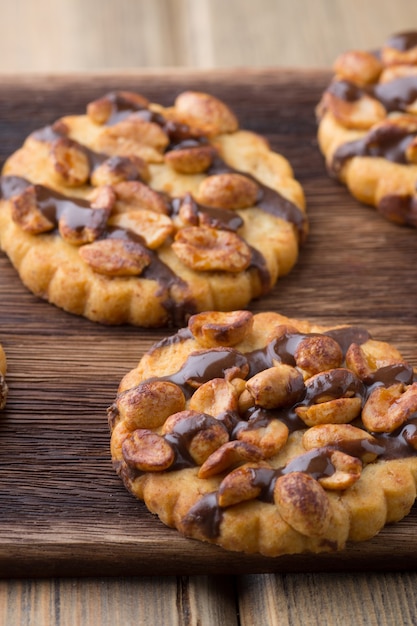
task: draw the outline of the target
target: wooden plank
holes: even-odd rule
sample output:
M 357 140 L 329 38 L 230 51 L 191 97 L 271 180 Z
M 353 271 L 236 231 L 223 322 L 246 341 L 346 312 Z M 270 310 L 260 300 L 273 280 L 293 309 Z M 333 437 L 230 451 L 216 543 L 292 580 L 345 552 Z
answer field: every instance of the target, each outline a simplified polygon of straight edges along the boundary
M 233 581 L 229 579 L 220 580 L 204 576 L 192 578 L 184 577 L 146 577 L 136 578 L 72 579 L 0 581 L 0 624 L 19 624 L 19 626 L 31 626 L 35 624 L 69 626 L 76 624 L 100 624 L 100 626 L 137 626 L 137 624 L 161 624 L 173 626 L 185 626 L 189 624 L 226 624 L 231 626 L 238 625 L 235 602 Z
M 372 542 L 350 546 L 342 553 L 317 556 L 300 555 L 275 559 L 229 553 L 212 546 L 182 538 L 177 532 L 164 527 L 125 491 L 111 467 L 105 409 L 113 401 L 120 378 L 133 367 L 147 348 L 171 331 L 164 329 L 152 331 L 128 327 L 103 327 L 55 308 L 27 293 L 4 255 L 0 255 L 0 340 L 8 353 L 10 398 L 0 426 L 2 444 L 0 498 L 0 573 L 2 577 L 72 575 L 228 574 L 232 573 L 340 571 L 411 568 L 417 564 L 416 509 L 402 522 L 381 532 Z M 274 309 L 290 316 L 304 317 L 326 323 L 347 322 L 365 324 L 377 337 L 394 342 L 414 366 L 417 362 L 417 328 L 415 324 L 415 230 L 397 227 L 381 219 L 374 210 L 358 205 L 341 186 L 328 178 L 316 145 L 314 107 L 330 75 L 319 71 L 221 70 L 214 72 L 148 72 L 111 75 L 1 77 L 0 102 L 1 160 L 18 147 L 29 131 L 49 123 L 65 113 L 82 111 L 87 101 L 115 88 L 139 90 L 148 98 L 168 104 L 179 91 L 189 88 L 206 90 L 225 99 L 236 112 L 243 126 L 267 135 L 272 147 L 289 158 L 306 193 L 312 231 L 295 270 L 280 282 L 269 296 L 252 304 L 252 311 Z
M 414 625 L 417 608 L 415 594 L 410 593 L 417 581 L 417 574 L 410 572 L 392 574 L 381 573 L 353 574 L 300 574 L 264 575 L 239 577 L 237 584 L 239 599 L 240 626 L 255 626 L 259 624 L 267 624 L 271 626 L 290 626 L 294 624 L 302 624 L 308 626 L 320 626 L 324 624 L 354 624 L 358 626 L 389 626 L 400 623 L 406 626 Z

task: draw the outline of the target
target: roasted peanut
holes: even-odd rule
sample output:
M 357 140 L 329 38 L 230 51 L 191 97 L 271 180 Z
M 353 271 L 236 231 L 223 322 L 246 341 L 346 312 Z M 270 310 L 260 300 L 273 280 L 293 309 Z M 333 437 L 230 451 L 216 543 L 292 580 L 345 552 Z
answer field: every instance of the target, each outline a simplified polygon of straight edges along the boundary
M 322 487 L 329 490 L 343 490 L 353 485 L 360 478 L 362 469 L 362 463 L 359 459 L 338 450 L 333 450 L 330 455 L 330 461 L 335 468 L 335 472 L 329 476 L 320 477 L 318 480 Z
M 63 137 L 53 142 L 50 153 L 54 173 L 58 181 L 63 185 L 70 187 L 75 187 L 83 185 L 88 181 L 90 174 L 90 164 L 86 153 L 82 146 L 67 137 Z
M 314 426 L 305 431 L 302 440 L 303 446 L 307 450 L 329 446 L 338 448 L 361 459 L 365 464 L 374 461 L 382 450 L 373 436 L 363 429 L 354 426 L 350 424 L 323 424 Z
M 125 109 L 130 102 L 132 109 L 132 113 L 135 109 L 142 108 L 147 108 L 149 104 L 148 100 L 139 94 L 133 92 L 123 91 L 116 92 L 113 92 L 99 99 L 90 102 L 87 106 L 87 114 L 91 121 L 101 125 L 107 122 L 115 109 L 118 100 L 123 102 Z
M 19 225 L 24 231 L 34 235 L 50 231 L 54 228 L 54 224 L 41 212 L 37 205 L 35 186 L 30 186 L 21 193 L 11 199 L 11 212 L 13 221 Z
M 237 435 L 237 439 L 259 448 L 262 452 L 263 458 L 269 458 L 273 456 L 283 448 L 287 442 L 289 433 L 288 427 L 282 422 L 277 419 L 272 419 L 267 425 L 239 430 Z
M 91 184 L 95 186 L 110 185 L 114 185 L 120 182 L 136 180 L 139 178 L 144 181 L 148 181 L 150 175 L 147 163 L 141 158 L 137 156 L 128 157 L 128 156 L 115 156 L 107 159 L 92 171 L 90 178 Z
M 180 260 L 189 267 L 197 271 L 226 271 L 235 273 L 245 270 L 251 262 L 252 254 L 248 245 L 236 233 L 205 227 L 189 227 L 177 232 L 172 248 Z
M 189 409 L 199 411 L 215 417 L 220 416 L 226 413 L 236 411 L 238 406 L 238 396 L 234 386 L 229 381 L 222 378 L 215 378 L 201 385 L 194 393 L 189 402 Z
M 135 210 L 117 214 L 110 218 L 109 223 L 112 226 L 116 226 L 133 232 L 143 238 L 145 245 L 151 249 L 155 249 L 161 246 L 172 233 L 174 229 L 173 223 L 168 216 L 146 209 L 137 209 Z
M 351 344 L 346 354 L 346 365 L 351 370 L 362 380 L 366 380 L 374 371 L 386 365 L 403 362 L 400 352 L 393 346 L 385 342 L 370 339 L 359 346 L 356 344 Z
M 162 155 L 169 142 L 168 136 L 158 124 L 146 121 L 138 117 L 129 117 L 112 126 L 105 126 L 97 139 L 96 145 L 96 149 L 112 156 L 117 155 L 123 156 L 128 155 L 138 156 L 142 158 L 146 155 L 153 155 L 156 159 L 158 154 L 162 160 Z
M 303 535 L 317 537 L 324 535 L 330 523 L 331 516 L 329 500 L 324 488 L 313 478 L 309 475 L 301 472 L 292 472 L 279 477 L 276 482 L 274 490 L 274 500 L 284 521 Z
M 136 276 L 141 274 L 145 267 L 150 264 L 151 258 L 144 247 L 133 241 L 121 239 L 103 239 L 83 246 L 78 250 L 81 257 L 95 272 L 109 276 Z
M 169 443 L 162 437 L 152 431 L 144 429 L 136 429 L 125 438 L 122 445 L 122 455 L 127 464 L 140 471 L 146 472 L 163 471 L 169 468 L 175 460 L 175 453 Z
M 336 60 L 333 66 L 335 72 L 339 79 L 350 81 L 358 85 L 367 84 L 376 82 L 383 69 L 383 65 L 376 56 L 368 52 L 357 50 L 352 50 L 341 54 Z
M 321 424 L 345 424 L 354 420 L 360 413 L 362 405 L 362 400 L 358 397 L 347 398 L 347 396 L 308 406 L 298 406 L 295 410 L 298 416 L 303 420 L 306 425 L 310 427 Z
M 392 432 L 406 422 L 410 415 L 417 411 L 417 382 L 407 387 L 400 383 L 387 388 L 383 387 L 376 387 L 370 395 L 362 411 L 362 421 L 367 429 L 372 432 Z
M 366 130 L 385 119 L 387 114 L 383 105 L 376 99 L 364 94 L 359 98 L 353 101 L 341 99 L 329 91 L 324 94 L 318 111 L 329 110 L 340 124 L 350 129 Z
M 199 478 L 207 478 L 215 475 L 220 474 L 226 470 L 229 470 L 245 462 L 258 461 L 263 459 L 262 452 L 256 447 L 245 442 L 234 440 L 224 444 L 211 455 L 200 468 L 198 474 Z
M 175 114 L 183 122 L 199 129 L 205 134 L 210 135 L 233 132 L 238 129 L 238 122 L 235 116 L 227 105 L 213 96 L 205 93 L 192 91 L 184 91 L 175 99 Z
M 206 177 L 201 183 L 198 190 L 197 199 L 200 202 L 208 206 L 232 210 L 243 209 L 255 205 L 257 201 L 259 192 L 259 186 L 255 181 L 241 174 L 235 173 L 224 173 Z
M 145 209 L 153 211 L 156 213 L 168 215 L 169 211 L 168 203 L 164 196 L 151 188 L 149 186 L 138 181 L 124 181 L 114 185 L 113 190 L 116 195 L 116 203 L 115 212 L 119 213 L 129 211 L 133 209 Z
M 181 439 L 191 457 L 197 465 L 202 465 L 210 455 L 224 444 L 229 441 L 229 437 L 227 429 L 220 421 L 209 415 L 193 410 L 185 410 L 168 417 L 161 432 L 165 435 L 172 435 Z
M 255 484 L 254 477 L 254 469 L 259 468 L 260 465 L 245 464 L 229 473 L 222 481 L 218 489 L 218 503 L 220 507 L 225 508 L 239 503 L 257 498 L 261 492 L 261 487 Z
M 263 408 L 268 409 L 290 406 L 300 399 L 305 389 L 303 378 L 299 371 L 295 368 L 289 365 L 282 363 L 277 363 L 277 365 L 262 371 L 255 375 L 247 381 L 246 386 L 254 400 L 255 404 Z
M 233 346 L 241 342 L 251 331 L 253 319 L 253 314 L 248 311 L 236 311 L 228 312 L 208 311 L 191 316 L 188 322 L 188 327 L 199 344 L 206 348 L 217 346 Z
M 184 147 L 180 149 L 171 150 L 165 153 L 165 162 L 177 172 L 183 174 L 190 175 L 202 173 L 208 169 L 212 163 L 215 152 L 214 148 L 209 145 L 199 145 L 194 147 Z
M 109 213 L 106 209 L 83 208 L 73 207 L 69 215 L 65 210 L 59 219 L 58 224 L 59 233 L 64 240 L 72 245 L 79 246 L 85 244 L 89 244 L 94 241 L 104 232 L 107 222 Z M 80 220 L 80 224 L 74 225 L 74 217 L 78 212 L 84 219 Z M 89 219 L 85 219 L 87 215 Z
M 185 410 L 185 398 L 181 388 L 173 383 L 166 381 L 157 381 L 144 382 L 130 389 L 119 394 L 116 404 L 119 412 L 128 430 L 134 430 L 138 428 L 151 429 L 160 427 L 170 415 Z
M 297 367 L 301 369 L 307 377 L 314 375 L 322 371 L 340 367 L 343 359 L 343 355 L 340 346 L 332 337 L 324 335 L 305 337 L 298 345 L 295 351 L 294 356 Z

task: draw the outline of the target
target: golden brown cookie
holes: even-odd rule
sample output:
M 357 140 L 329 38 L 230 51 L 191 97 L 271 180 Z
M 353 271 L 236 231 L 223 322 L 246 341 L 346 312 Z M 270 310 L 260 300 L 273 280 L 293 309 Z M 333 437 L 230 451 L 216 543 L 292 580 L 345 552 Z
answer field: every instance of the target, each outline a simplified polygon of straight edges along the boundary
M 325 157 L 329 173 L 344 183 L 354 197 L 365 204 L 373 205 L 386 218 L 395 223 L 417 227 L 417 31 L 397 34 L 386 41 L 380 50 L 374 53 L 355 50 L 344 53 L 334 63 L 334 78 L 323 95 L 317 109 L 319 123 L 318 134 L 319 146 Z
M 271 290 L 278 278 L 292 269 L 307 230 L 303 191 L 286 159 L 271 150 L 265 138 L 239 128 L 237 118 L 225 103 L 210 95 L 191 91 L 181 93 L 170 108 L 148 102 L 143 96 L 127 92 L 112 93 L 88 104 L 86 114 L 67 116 L 29 136 L 22 147 L 7 160 L 0 183 L 0 245 L 15 266 L 24 284 L 35 294 L 68 311 L 102 323 L 114 324 L 129 323 L 146 327 L 184 324 L 189 315 L 203 310 L 240 308 Z
M 416 498 L 417 470 L 417 373 L 389 343 L 373 339 L 366 329 L 352 326 L 324 327 L 269 312 L 254 314 L 243 310 L 231 312 L 204 312 L 191 317 L 187 327 L 156 344 L 122 380 L 116 399 L 108 412 L 113 463 L 125 486 L 168 526 L 175 527 L 185 536 L 217 544 L 228 550 L 275 556 L 294 553 L 343 550 L 347 542 L 368 540 L 388 524 L 407 516 Z
M 0 343 L 0 410 L 4 408 L 6 403 L 7 398 L 8 390 L 7 384 L 5 379 L 7 367 L 6 355 L 3 348 Z

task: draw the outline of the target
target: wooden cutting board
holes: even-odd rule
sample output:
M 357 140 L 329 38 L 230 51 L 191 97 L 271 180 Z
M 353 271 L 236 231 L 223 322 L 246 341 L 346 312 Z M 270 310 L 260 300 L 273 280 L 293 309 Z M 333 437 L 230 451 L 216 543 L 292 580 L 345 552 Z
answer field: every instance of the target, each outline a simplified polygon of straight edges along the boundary
M 184 537 L 164 526 L 125 490 L 111 467 L 106 409 L 113 402 L 121 377 L 136 365 L 144 351 L 172 330 L 144 330 L 132 327 L 107 328 L 63 312 L 34 297 L 23 287 L 5 255 L 0 252 L 0 341 L 8 353 L 10 398 L 0 422 L 0 577 L 72 575 L 213 574 L 415 568 L 417 561 L 417 508 L 399 524 L 385 529 L 372 541 L 351 546 L 341 553 L 317 556 L 301 555 L 273 559 L 231 553 Z M 169 104 L 179 91 L 189 88 L 208 91 L 227 101 L 237 114 L 242 127 L 259 132 L 269 139 L 271 146 L 289 159 L 306 193 L 311 231 L 294 272 L 279 281 L 272 294 L 250 306 L 253 311 L 269 310 L 330 324 L 342 322 L 364 324 L 375 337 L 393 342 L 413 365 L 417 365 L 417 296 L 416 291 L 417 231 L 387 223 L 372 209 L 356 203 L 342 186 L 327 177 L 317 146 L 314 108 L 331 75 L 321 71 L 230 70 L 192 73 L 183 71 L 102 75 L 2 77 L 0 96 L 0 163 L 21 144 L 28 133 L 68 113 L 83 112 L 87 102 L 113 89 L 136 90 L 151 100 Z

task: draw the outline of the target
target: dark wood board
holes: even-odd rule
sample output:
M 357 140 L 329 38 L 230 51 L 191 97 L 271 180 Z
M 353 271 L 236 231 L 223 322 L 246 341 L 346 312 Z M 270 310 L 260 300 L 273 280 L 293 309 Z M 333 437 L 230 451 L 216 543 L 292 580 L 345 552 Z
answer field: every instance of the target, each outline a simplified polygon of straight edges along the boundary
M 414 568 L 417 564 L 417 508 L 399 524 L 386 528 L 372 541 L 348 546 L 343 552 L 318 556 L 300 555 L 274 559 L 233 553 L 182 537 L 175 531 L 165 527 L 125 490 L 111 467 L 106 410 L 113 400 L 121 377 L 134 366 L 146 349 L 172 329 L 146 330 L 130 327 L 105 327 L 68 314 L 34 297 L 23 287 L 5 255 L 0 252 L 0 340 L 8 355 L 10 396 L 0 422 L 0 577 L 166 574 L 170 575 L 316 571 L 393 570 Z M 65 114 L 83 112 L 86 102 L 114 88 L 140 91 L 151 100 L 169 104 L 180 90 L 189 88 L 209 91 L 227 101 L 237 114 L 242 126 L 267 136 L 272 147 L 288 158 L 305 190 L 310 221 L 310 235 L 291 274 L 279 281 L 270 296 L 251 304 L 251 311 L 276 310 L 288 316 L 303 317 L 324 323 L 357 323 L 365 325 L 375 337 L 394 342 L 412 364 L 417 366 L 417 345 L 415 269 L 417 265 L 416 230 L 387 223 L 372 209 L 356 202 L 340 184 L 328 178 L 316 141 L 315 106 L 330 76 L 326 71 L 267 70 L 183 71 L 89 75 L 0 77 L 0 163 L 22 143 L 27 134 Z

